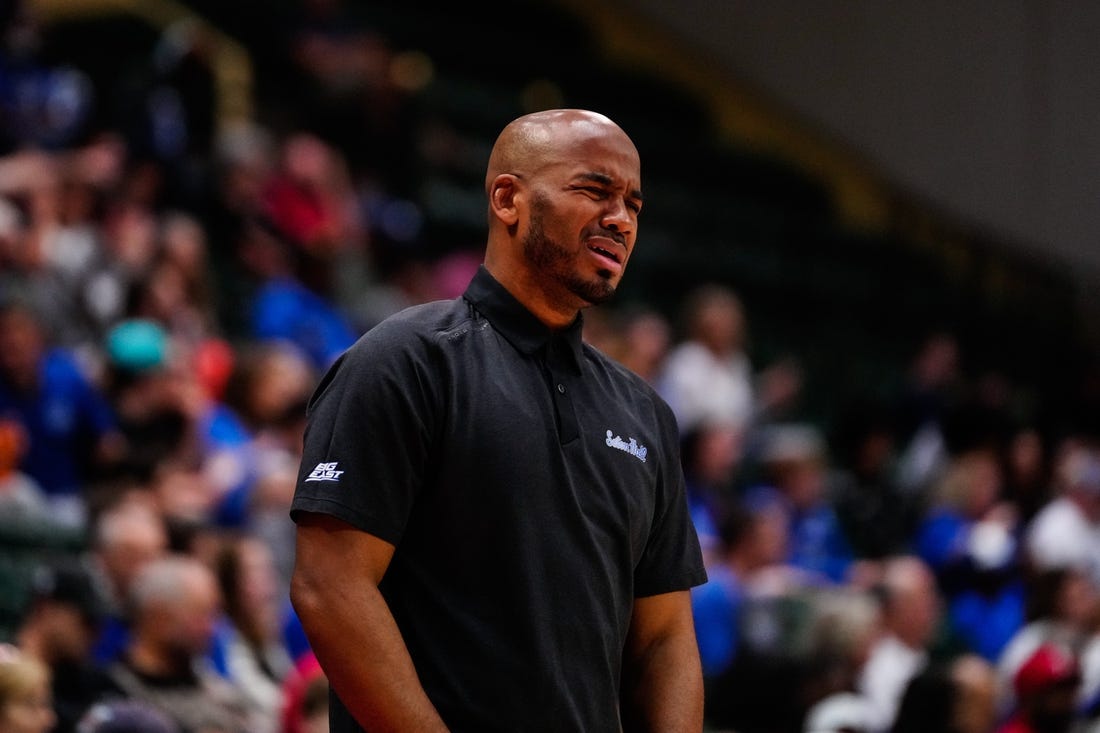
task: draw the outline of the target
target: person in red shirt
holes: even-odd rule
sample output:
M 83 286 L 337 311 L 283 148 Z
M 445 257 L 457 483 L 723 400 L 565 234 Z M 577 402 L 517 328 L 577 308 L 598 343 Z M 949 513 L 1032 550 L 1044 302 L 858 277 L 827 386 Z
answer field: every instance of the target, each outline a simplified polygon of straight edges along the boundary
M 1065 733 L 1070 730 L 1075 718 L 1077 692 L 1081 679 L 1078 663 L 1072 653 L 1058 645 L 1044 644 L 1033 653 L 1017 672 L 1013 682 L 1017 700 L 1015 710 L 1009 719 L 998 729 L 996 733 Z

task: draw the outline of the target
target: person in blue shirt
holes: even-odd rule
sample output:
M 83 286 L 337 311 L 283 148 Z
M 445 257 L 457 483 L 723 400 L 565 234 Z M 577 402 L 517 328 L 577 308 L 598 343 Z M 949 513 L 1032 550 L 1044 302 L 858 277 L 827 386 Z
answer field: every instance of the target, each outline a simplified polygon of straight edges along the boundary
M 39 484 L 55 506 L 60 518 L 78 524 L 83 522 L 82 493 L 93 469 L 107 465 L 122 455 L 123 443 L 110 404 L 82 372 L 74 358 L 63 350 L 50 347 L 43 328 L 30 308 L 14 299 L 0 304 L 0 414 L 16 419 L 26 432 L 29 443 L 20 468 Z
M 785 514 L 776 507 L 751 507 L 739 502 L 731 507 L 717 528 L 719 545 L 714 560 L 707 566 L 708 582 L 691 590 L 692 608 L 704 677 L 708 681 L 716 679 L 730 669 L 737 657 L 741 644 L 741 631 L 747 586 L 759 570 L 781 566 L 785 562 L 787 547 L 787 526 Z
M 843 583 L 855 558 L 852 546 L 827 495 L 827 460 L 823 440 L 816 429 L 807 425 L 780 425 L 769 429 L 764 437 L 760 456 L 761 482 L 747 490 L 743 498 L 753 506 L 776 505 L 784 508 L 789 520 L 789 551 L 787 560 L 792 565 L 825 583 Z
M 315 368 L 324 370 L 346 349 L 351 346 L 359 335 L 349 317 L 332 302 L 308 287 L 298 276 L 293 263 L 291 246 L 270 223 L 260 220 L 245 225 L 239 235 L 238 258 L 243 269 L 243 279 L 250 284 L 242 302 L 245 315 L 244 331 L 248 338 L 261 341 L 284 341 L 292 343 L 308 355 Z

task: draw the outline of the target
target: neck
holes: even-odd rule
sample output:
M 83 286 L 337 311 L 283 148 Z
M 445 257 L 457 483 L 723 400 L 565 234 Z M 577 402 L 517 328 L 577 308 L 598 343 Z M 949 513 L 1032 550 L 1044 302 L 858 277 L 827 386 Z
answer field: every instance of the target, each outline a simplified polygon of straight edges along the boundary
M 135 669 L 144 674 L 152 676 L 168 677 L 183 674 L 190 670 L 192 661 L 189 657 L 172 653 L 147 640 L 138 639 L 131 647 L 128 654 L 129 661 Z
M 558 303 L 546 293 L 545 284 L 535 275 L 487 255 L 485 262 L 486 269 L 507 291 L 542 323 L 552 330 L 562 330 L 573 324 L 584 304 L 579 303 L 567 304 Z

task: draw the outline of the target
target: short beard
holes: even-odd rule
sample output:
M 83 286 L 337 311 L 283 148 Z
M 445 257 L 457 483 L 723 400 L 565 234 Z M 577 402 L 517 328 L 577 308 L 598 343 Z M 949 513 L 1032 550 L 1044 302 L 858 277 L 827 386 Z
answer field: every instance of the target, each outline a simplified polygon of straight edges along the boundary
M 589 305 L 597 305 L 607 302 L 615 293 L 615 286 L 611 280 L 609 271 L 599 271 L 599 280 L 586 280 L 577 275 L 570 265 L 574 255 L 544 234 L 543 220 L 549 207 L 544 197 L 537 195 L 532 198 L 530 226 L 522 244 L 524 256 L 537 272 L 561 284 L 571 293 Z

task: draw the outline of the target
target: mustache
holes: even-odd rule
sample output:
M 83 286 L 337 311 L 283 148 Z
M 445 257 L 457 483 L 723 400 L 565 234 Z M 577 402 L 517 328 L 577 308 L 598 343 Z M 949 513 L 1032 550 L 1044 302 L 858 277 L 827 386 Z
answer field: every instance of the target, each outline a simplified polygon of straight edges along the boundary
M 600 227 L 585 231 L 585 238 L 596 236 L 610 239 L 625 247 L 626 243 L 625 235 L 617 231 Z

